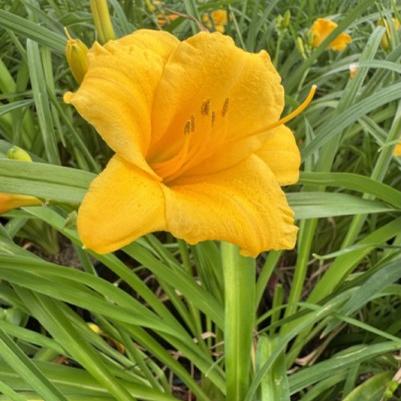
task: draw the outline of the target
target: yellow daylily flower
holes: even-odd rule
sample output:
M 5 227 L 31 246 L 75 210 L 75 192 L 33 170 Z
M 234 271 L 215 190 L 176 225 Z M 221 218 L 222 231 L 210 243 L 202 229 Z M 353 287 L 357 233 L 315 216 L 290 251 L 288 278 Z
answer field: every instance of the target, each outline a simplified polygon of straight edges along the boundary
M 397 144 L 394 149 L 394 155 L 398 157 L 399 156 L 401 156 L 401 142 Z
M 101 46 L 96 43 L 88 52 L 89 68 L 79 89 L 75 93 L 67 92 L 64 98 L 92 125 L 115 152 L 104 171 L 92 182 L 79 210 L 77 222 L 80 237 L 86 247 L 100 253 L 115 251 L 149 232 L 167 231 L 191 244 L 206 240 L 223 240 L 239 245 L 243 254 L 254 256 L 267 249 L 288 249 L 294 247 L 297 230 L 294 224 L 294 215 L 280 186 L 295 183 L 299 175 L 300 155 L 292 132 L 283 124 L 305 107 L 306 103 L 284 119 L 279 120 L 284 106 L 284 90 L 280 83 L 281 79 L 265 51 L 253 54 L 236 47 L 232 39 L 219 33 L 199 33 L 183 41 L 164 31 L 139 30 L 134 33 Z
M 217 9 L 219 10 L 214 10 L 210 15 L 209 17 L 209 14 L 204 14 L 202 18 L 202 20 L 209 29 L 210 29 L 214 28 L 217 32 L 224 33 L 228 20 L 228 15 L 226 10 L 222 9 Z
M 320 45 L 333 30 L 337 27 L 336 23 L 329 19 L 324 18 L 320 18 L 315 20 L 311 28 L 312 38 L 312 47 L 316 48 Z M 342 32 L 329 44 L 329 48 L 335 51 L 342 51 L 352 42 L 352 38 L 348 33 Z
M 383 18 L 378 21 L 378 25 L 381 26 L 385 27 L 386 30 L 383 35 L 381 41 L 381 45 L 384 50 L 388 49 L 390 45 L 391 30 L 389 22 L 385 19 L 384 20 Z M 400 21 L 396 18 L 392 18 L 393 27 L 395 31 L 399 30 L 401 26 Z

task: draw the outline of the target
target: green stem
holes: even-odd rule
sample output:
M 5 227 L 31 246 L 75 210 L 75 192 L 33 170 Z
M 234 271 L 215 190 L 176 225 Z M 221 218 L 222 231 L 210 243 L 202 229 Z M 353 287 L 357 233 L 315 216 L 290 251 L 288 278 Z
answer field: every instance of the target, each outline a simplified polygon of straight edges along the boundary
M 249 381 L 251 370 L 251 358 L 252 338 L 255 322 L 255 260 L 251 258 L 241 256 L 237 246 L 227 243 L 222 243 L 222 256 L 225 290 L 225 320 L 224 327 L 225 361 L 227 390 L 226 401 L 243 401 L 249 385 Z

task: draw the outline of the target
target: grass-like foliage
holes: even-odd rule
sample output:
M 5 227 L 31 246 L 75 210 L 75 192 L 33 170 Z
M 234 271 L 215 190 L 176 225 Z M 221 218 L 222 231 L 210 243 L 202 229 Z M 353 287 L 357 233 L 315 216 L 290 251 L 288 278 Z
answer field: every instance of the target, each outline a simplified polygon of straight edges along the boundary
M 82 248 L 76 229 L 76 210 L 95 175 L 100 172 L 112 154 L 92 127 L 62 100 L 64 92 L 77 87 L 63 55 L 66 42 L 63 28 L 90 46 L 97 36 L 87 0 L 2 0 L 0 16 L 0 192 L 34 196 L 46 201 L 44 205 L 15 209 L 1 216 L 0 235 L 0 401 L 132 401 L 136 400 L 171 401 L 177 400 L 218 401 L 361 401 L 399 400 L 401 331 L 401 159 L 392 152 L 401 135 L 401 37 L 394 24 L 379 24 L 380 20 L 400 19 L 400 2 L 369 0 L 301 1 L 273 0 L 169 1 L 109 0 L 114 33 L 120 37 L 140 28 L 164 29 L 183 39 L 203 28 L 222 29 L 247 51 L 267 50 L 283 79 L 286 95 L 286 115 L 304 100 L 313 83 L 319 87 L 310 108 L 288 124 L 296 136 L 303 160 L 300 182 L 286 190 L 300 228 L 295 251 L 265 253 L 255 260 L 241 257 L 234 245 L 209 241 L 191 246 L 164 233 L 145 236 L 114 254 L 99 255 Z M 313 48 L 309 30 L 316 18 L 334 19 L 339 26 L 317 47 Z M 353 40 L 341 53 L 328 49 L 330 42 L 345 30 Z M 27 150 L 34 162 L 7 159 L 6 154 L 13 145 Z M 216 9 L 227 10 L 228 20 L 219 26 L 211 16 Z

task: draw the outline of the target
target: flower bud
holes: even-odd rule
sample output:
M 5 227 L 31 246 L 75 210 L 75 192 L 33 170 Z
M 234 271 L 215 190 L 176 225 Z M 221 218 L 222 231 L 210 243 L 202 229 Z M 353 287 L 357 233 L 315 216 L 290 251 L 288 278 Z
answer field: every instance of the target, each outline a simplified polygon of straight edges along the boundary
M 17 146 L 14 146 L 10 148 L 7 153 L 7 158 L 9 159 L 23 161 L 27 161 L 31 162 L 32 160 L 30 156 L 26 151 L 21 148 Z
M 282 26 L 285 30 L 286 29 L 289 27 L 291 19 L 291 12 L 288 8 L 284 14 L 282 22 Z
M 115 39 L 115 35 L 110 16 L 108 7 L 107 0 L 90 0 L 90 6 L 94 22 L 96 29 L 98 41 L 102 44 L 106 43 L 107 41 Z
M 68 64 L 72 74 L 79 85 L 81 83 L 88 69 L 88 56 L 87 58 L 88 49 L 86 45 L 80 40 L 71 38 L 66 29 L 66 31 L 68 38 L 65 50 L 65 53 Z
M 307 58 L 304 45 L 303 39 L 299 36 L 298 36 L 296 40 L 296 46 L 301 55 L 303 59 L 305 59 Z

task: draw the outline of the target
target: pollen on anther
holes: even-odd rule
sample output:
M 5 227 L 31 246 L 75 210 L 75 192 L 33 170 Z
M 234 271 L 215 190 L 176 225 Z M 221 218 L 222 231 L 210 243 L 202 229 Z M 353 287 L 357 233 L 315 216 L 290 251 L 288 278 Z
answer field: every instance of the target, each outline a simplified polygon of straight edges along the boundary
M 184 134 L 186 135 L 190 134 L 191 130 L 191 121 L 190 120 L 186 121 L 186 122 L 184 126 Z
M 209 99 L 205 101 L 204 101 L 201 106 L 201 114 L 205 116 L 207 116 L 209 114 L 210 110 L 210 99 Z
M 229 98 L 226 98 L 224 102 L 223 107 L 221 113 L 223 117 L 227 114 L 229 105 Z

